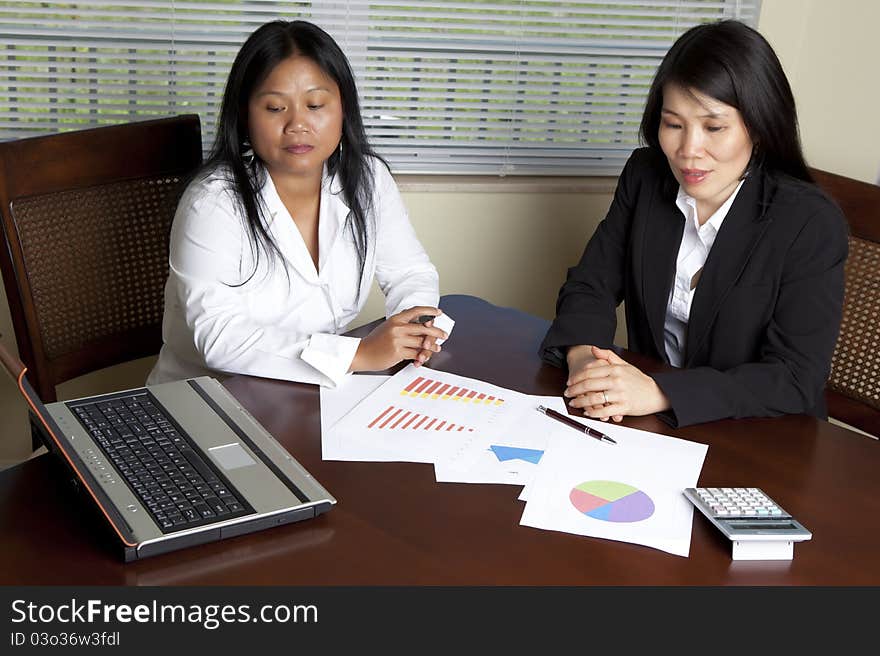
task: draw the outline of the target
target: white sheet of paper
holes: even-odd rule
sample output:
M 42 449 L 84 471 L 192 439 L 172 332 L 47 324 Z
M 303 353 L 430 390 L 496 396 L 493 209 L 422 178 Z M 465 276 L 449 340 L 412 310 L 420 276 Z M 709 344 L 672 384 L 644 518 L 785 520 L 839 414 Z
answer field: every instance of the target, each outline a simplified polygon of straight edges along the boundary
M 505 422 L 503 430 L 496 433 L 481 432 L 459 450 L 452 458 L 435 463 L 435 477 L 438 482 L 451 482 L 525 485 L 533 478 L 550 435 L 559 428 L 570 430 L 537 411 L 539 404 L 566 413 L 563 398 L 525 395 L 520 410 Z
M 366 460 L 433 463 L 452 459 L 473 441 L 485 435 L 506 434 L 505 428 L 514 416 L 528 408 L 528 396 L 474 379 L 424 367 L 417 368 L 411 365 L 399 372 L 345 415 L 330 431 L 347 454 L 358 454 Z
M 349 460 L 341 444 L 334 440 L 330 429 L 345 415 L 371 393 L 388 380 L 390 376 L 378 375 L 352 375 L 344 378 L 342 382 L 335 388 L 320 387 L 320 408 L 322 447 L 322 459 L 327 460 Z
M 683 495 L 683 489 L 697 484 L 707 449 L 706 445 L 611 424 L 585 420 L 617 441 L 617 446 L 595 440 L 579 438 L 576 433 L 559 434 L 550 442 L 533 479 L 524 491 L 528 498 L 521 521 L 522 525 L 644 545 L 682 556 L 688 556 L 692 528 L 693 506 Z

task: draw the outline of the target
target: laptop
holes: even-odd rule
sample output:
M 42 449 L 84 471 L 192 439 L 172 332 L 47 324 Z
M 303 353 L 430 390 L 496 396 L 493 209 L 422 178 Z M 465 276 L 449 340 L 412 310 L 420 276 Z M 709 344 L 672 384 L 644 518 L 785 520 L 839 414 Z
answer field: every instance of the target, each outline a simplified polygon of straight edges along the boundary
M 333 507 L 337 500 L 251 416 L 215 378 L 200 377 L 85 398 L 44 404 L 27 381 L 25 366 L 0 343 L 0 359 L 29 405 L 32 424 L 37 428 L 50 451 L 55 452 L 74 475 L 74 480 L 107 521 L 126 562 L 315 517 Z

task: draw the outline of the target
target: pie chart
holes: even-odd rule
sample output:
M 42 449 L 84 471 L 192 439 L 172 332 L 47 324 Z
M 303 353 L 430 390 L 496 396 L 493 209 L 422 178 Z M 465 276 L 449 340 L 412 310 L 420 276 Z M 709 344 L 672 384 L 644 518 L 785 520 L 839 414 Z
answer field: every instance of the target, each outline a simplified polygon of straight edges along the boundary
M 611 522 L 627 523 L 645 520 L 653 515 L 655 508 L 654 503 L 648 495 L 632 486 L 621 482 L 602 480 L 594 480 L 581 483 L 572 489 L 569 496 L 572 505 L 580 512 L 595 519 Z

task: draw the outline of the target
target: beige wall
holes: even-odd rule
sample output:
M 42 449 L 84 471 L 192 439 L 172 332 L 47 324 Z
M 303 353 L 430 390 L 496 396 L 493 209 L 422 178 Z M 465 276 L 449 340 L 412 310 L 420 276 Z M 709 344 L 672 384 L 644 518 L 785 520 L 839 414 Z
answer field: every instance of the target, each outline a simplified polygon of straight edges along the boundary
M 497 305 L 511 306 L 548 318 L 553 317 L 556 293 L 565 276 L 566 269 L 577 261 L 590 235 L 607 209 L 615 181 L 606 180 L 604 191 L 574 193 L 540 191 L 502 192 L 408 192 L 405 181 L 403 196 L 419 236 L 440 273 L 441 294 L 460 293 L 479 296 Z M 382 297 L 375 289 L 360 317 L 364 320 L 382 315 L 383 310 Z
M 401 180 L 405 200 L 417 231 L 440 272 L 442 293 L 473 293 L 501 306 L 513 306 L 550 319 L 556 294 L 567 267 L 573 264 L 609 204 L 613 182 L 586 179 L 580 183 L 548 181 L 536 184 L 511 178 L 473 185 L 473 180 L 436 184 Z M 777 50 L 793 85 L 801 116 L 801 126 L 808 158 L 814 166 L 873 182 L 880 166 L 880 123 L 876 119 L 880 98 L 877 63 L 880 59 L 880 41 L 873 32 L 880 23 L 880 2 L 869 0 L 763 0 L 760 28 Z M 27 453 L 25 414 L 11 381 L 0 376 L 0 461 L 18 458 Z M 149 359 L 66 383 L 60 390 L 62 398 L 141 384 L 151 363 Z M 0 329 L 5 344 L 14 345 L 5 296 L 0 301 Z M 373 292 L 359 324 L 382 313 L 381 297 Z
M 872 0 L 763 0 L 759 28 L 776 50 L 789 78 L 797 103 L 803 145 L 810 165 L 868 182 L 880 182 L 880 60 L 880 40 L 876 31 L 880 23 L 880 2 Z

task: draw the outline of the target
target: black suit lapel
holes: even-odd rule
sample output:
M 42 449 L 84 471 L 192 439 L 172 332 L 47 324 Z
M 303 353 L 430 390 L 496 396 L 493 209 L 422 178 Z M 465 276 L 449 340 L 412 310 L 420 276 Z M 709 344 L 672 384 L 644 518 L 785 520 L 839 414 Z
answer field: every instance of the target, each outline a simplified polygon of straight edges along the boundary
M 708 335 L 715 318 L 723 302 L 745 267 L 754 248 L 770 222 L 763 219 L 772 185 L 759 171 L 750 175 L 743 185 L 721 227 L 708 257 L 695 292 L 689 317 L 684 366 L 692 366 L 692 362 Z
M 668 361 L 665 349 L 664 326 L 669 293 L 674 276 L 678 252 L 684 228 L 684 216 L 675 203 L 678 188 L 670 183 L 658 185 L 650 207 L 650 213 L 644 234 L 643 253 L 643 297 L 651 336 L 657 352 L 664 361 Z

